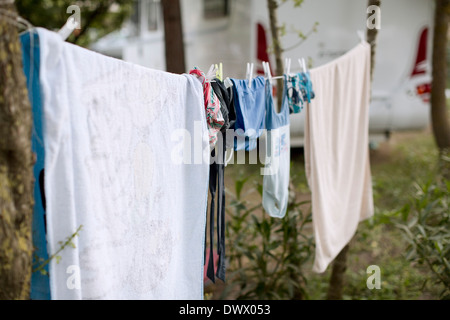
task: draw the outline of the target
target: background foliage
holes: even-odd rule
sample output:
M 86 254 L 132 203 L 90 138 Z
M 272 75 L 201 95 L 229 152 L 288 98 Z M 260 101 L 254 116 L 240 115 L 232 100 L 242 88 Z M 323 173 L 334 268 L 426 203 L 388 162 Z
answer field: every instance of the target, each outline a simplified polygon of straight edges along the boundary
M 65 24 L 70 15 L 66 11 L 69 6 L 74 5 L 78 5 L 81 10 L 81 18 L 82 28 L 79 32 L 74 32 L 68 40 L 70 42 L 76 43 L 83 46 L 87 46 L 94 41 L 101 38 L 107 34 L 120 28 L 125 20 L 131 15 L 133 7 L 134 0 L 100 0 L 96 1 L 86 0 L 80 0 L 76 1 L 68 0 L 16 0 L 17 10 L 22 17 L 31 22 L 34 26 L 46 28 L 52 30 L 58 30 Z

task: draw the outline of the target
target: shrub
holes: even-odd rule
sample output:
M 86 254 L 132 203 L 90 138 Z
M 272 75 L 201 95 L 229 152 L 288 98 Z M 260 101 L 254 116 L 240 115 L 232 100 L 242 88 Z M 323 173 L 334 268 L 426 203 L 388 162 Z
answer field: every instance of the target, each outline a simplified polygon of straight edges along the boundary
M 417 191 L 411 204 L 405 206 L 401 211 L 402 217 L 402 222 L 396 224 L 403 232 L 408 242 L 408 248 L 406 256 L 410 261 L 426 265 L 432 273 L 437 284 L 441 284 L 444 288 L 441 294 L 441 299 L 450 299 L 450 210 L 449 206 L 450 202 L 450 180 L 444 180 L 438 183 L 428 183 L 422 186 L 417 185 Z
M 302 299 L 307 298 L 306 285 L 306 279 L 301 268 L 310 258 L 314 250 L 313 235 L 305 230 L 312 220 L 311 213 L 305 215 L 300 208 L 305 202 L 298 203 L 291 197 L 286 216 L 282 219 L 270 218 L 264 211 L 261 204 L 248 208 L 249 203 L 241 199 L 241 193 L 244 186 L 249 179 L 237 179 L 235 186 L 235 192 L 229 206 L 227 228 L 227 252 L 229 263 L 229 275 L 226 287 L 221 298 L 227 298 L 231 295 L 236 299 L 269 300 L 279 299 L 279 300 Z M 261 197 L 262 193 L 262 187 L 259 183 L 256 187 Z

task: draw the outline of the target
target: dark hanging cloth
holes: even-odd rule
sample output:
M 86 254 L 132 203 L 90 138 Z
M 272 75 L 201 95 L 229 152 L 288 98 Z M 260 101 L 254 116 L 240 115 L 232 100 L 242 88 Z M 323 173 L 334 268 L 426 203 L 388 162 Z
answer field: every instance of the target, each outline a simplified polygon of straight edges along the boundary
M 209 236 L 210 240 L 208 265 L 207 270 L 207 277 L 215 284 L 215 277 L 225 282 L 226 267 L 225 250 L 225 230 L 226 226 L 225 219 L 225 202 L 226 204 L 224 175 L 225 167 L 225 157 L 227 146 L 226 131 L 234 126 L 236 119 L 236 115 L 230 94 L 231 90 L 226 88 L 223 82 L 215 78 L 211 84 L 214 91 L 220 102 L 221 110 L 225 123 L 220 132 L 222 139 L 218 140 L 217 150 L 212 151 L 212 159 L 216 159 L 210 166 L 210 184 L 209 188 L 211 198 L 210 213 Z M 215 222 L 217 223 L 216 227 L 217 235 L 217 250 L 218 260 L 217 271 L 215 274 L 214 257 L 214 230 Z
M 45 234 L 47 234 L 46 212 L 46 204 L 45 187 L 44 189 L 45 183 L 45 169 L 42 169 L 39 175 L 39 185 L 42 207 L 44 211 L 44 220 Z

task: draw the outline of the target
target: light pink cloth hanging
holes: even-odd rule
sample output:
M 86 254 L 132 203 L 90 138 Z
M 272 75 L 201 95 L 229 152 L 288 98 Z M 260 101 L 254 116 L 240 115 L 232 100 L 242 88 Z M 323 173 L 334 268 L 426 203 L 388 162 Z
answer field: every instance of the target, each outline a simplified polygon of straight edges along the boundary
M 362 43 L 342 57 L 321 67 L 311 70 L 311 77 L 316 97 L 306 109 L 305 132 L 305 161 L 307 177 L 312 194 L 312 209 L 316 248 L 313 271 L 323 273 L 339 253 L 349 242 L 356 232 L 359 222 L 372 216 L 374 211 L 369 153 L 369 114 L 371 81 L 370 76 L 370 44 Z

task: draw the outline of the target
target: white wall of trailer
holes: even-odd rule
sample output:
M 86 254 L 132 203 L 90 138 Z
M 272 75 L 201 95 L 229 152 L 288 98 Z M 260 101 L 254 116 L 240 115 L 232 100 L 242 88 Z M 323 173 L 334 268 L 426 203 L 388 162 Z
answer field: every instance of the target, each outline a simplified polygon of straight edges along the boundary
M 383 0 L 381 7 L 381 28 L 379 32 L 373 87 L 373 99 L 370 116 L 370 131 L 373 140 L 383 138 L 388 131 L 421 129 L 429 125 L 429 85 L 431 81 L 431 46 L 433 23 L 433 0 Z M 248 61 L 259 65 L 257 53 L 258 44 L 257 24 L 264 26 L 267 38 L 270 42 L 269 22 L 266 0 L 228 0 L 228 14 L 212 18 L 205 18 L 205 0 L 181 0 L 186 50 L 186 61 L 188 69 L 197 66 L 207 72 L 211 64 L 223 62 L 225 76 L 244 78 Z M 340 56 L 355 46 L 360 41 L 357 35 L 358 30 L 366 30 L 367 0 L 305 0 L 301 8 L 294 8 L 292 1 L 288 1 L 280 7 L 278 14 L 280 22 L 285 24 L 287 33 L 282 39 L 283 48 L 293 48 L 284 52 L 284 58 L 292 58 L 292 71 L 299 71 L 297 59 L 303 57 L 310 61 L 312 67 L 320 66 Z M 92 49 L 135 63 L 161 70 L 165 70 L 163 21 L 159 0 L 140 0 L 140 9 L 141 17 L 139 34 L 130 34 L 130 23 L 120 31 L 106 37 L 94 45 Z M 304 126 L 304 114 L 292 116 L 292 146 L 301 146 Z M 295 31 L 300 30 L 305 34 L 311 30 L 317 22 L 317 32 L 312 33 L 298 46 L 299 38 Z M 416 66 L 421 38 L 425 29 L 429 31 L 425 42 L 422 36 L 422 58 L 426 55 L 426 59 Z M 154 24 L 156 19 L 157 28 L 149 28 L 149 24 Z M 274 60 L 272 55 L 269 59 L 274 69 Z M 219 4 L 227 0 L 213 0 Z M 420 71 L 412 75 L 415 69 Z

